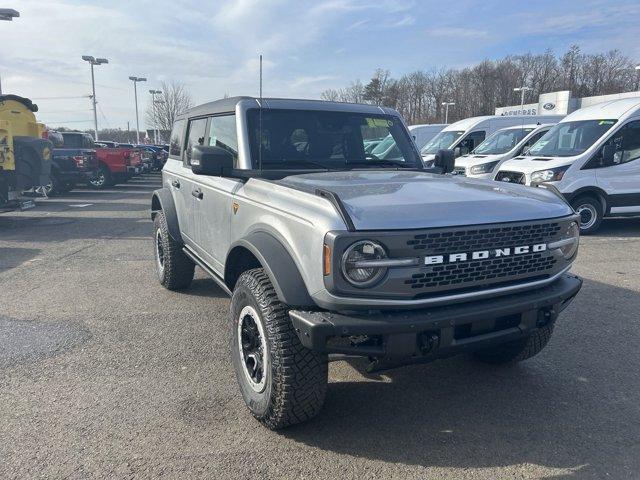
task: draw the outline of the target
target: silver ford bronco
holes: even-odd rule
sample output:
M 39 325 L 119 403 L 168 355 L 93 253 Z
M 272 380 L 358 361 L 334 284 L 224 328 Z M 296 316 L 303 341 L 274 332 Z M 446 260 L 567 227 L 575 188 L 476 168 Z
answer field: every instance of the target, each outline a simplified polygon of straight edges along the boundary
M 553 189 L 542 189 L 448 175 L 453 169 L 453 152 L 439 151 L 434 168 L 426 169 L 401 117 L 392 108 L 320 101 L 238 97 L 197 106 L 177 118 L 171 136 L 169 158 L 163 170 L 163 186 L 152 195 L 155 264 L 160 284 L 173 291 L 189 288 L 197 264 L 230 296 L 230 351 L 240 390 L 251 413 L 268 428 L 276 429 L 307 420 L 319 412 L 326 394 L 329 360 L 359 356 L 369 360 L 369 370 L 375 371 L 469 352 L 482 361 L 496 364 L 527 359 L 542 350 L 549 340 L 557 317 L 579 291 L 582 281 L 568 272 L 578 251 L 579 219 L 571 208 Z

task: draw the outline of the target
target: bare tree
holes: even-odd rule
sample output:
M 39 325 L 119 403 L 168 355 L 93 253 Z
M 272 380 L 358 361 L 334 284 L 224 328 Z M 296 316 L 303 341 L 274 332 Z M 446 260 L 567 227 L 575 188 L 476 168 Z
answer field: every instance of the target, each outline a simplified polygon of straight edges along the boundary
M 155 126 L 162 132 L 168 132 L 171 130 L 176 117 L 181 113 L 190 108 L 193 104 L 192 98 L 184 84 L 175 81 L 167 82 L 162 81 L 160 86 L 161 94 L 156 95 L 156 100 L 155 107 L 151 104 L 147 107 L 146 114 L 147 125 L 152 128 Z

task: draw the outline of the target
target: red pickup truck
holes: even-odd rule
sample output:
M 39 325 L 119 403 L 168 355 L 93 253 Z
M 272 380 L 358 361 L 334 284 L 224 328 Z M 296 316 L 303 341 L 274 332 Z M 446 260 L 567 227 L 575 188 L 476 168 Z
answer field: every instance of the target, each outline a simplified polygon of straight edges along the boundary
M 118 146 L 114 148 L 96 148 L 96 154 L 98 161 L 98 172 L 95 178 L 87 183 L 94 188 L 99 189 L 103 189 L 114 185 L 118 183 L 124 183 L 133 176 L 141 173 L 142 160 L 140 153 L 136 148 Z

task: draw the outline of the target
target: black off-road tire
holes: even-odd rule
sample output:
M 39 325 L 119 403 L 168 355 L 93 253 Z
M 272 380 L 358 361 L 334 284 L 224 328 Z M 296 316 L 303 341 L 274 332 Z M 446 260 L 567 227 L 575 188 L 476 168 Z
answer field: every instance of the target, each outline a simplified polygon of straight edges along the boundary
M 525 360 L 534 356 L 544 349 L 551 337 L 554 326 L 552 322 L 538 329 L 525 339 L 507 343 L 490 348 L 476 351 L 474 354 L 477 359 L 485 363 L 494 364 L 516 363 Z
M 262 268 L 245 271 L 238 280 L 232 295 L 230 314 L 231 338 L 230 345 L 233 364 L 242 396 L 252 415 L 269 429 L 275 430 L 306 421 L 318 414 L 324 402 L 328 379 L 328 364 L 327 355 L 307 349 L 300 342 L 289 318 L 286 305 L 280 302 L 272 284 Z M 266 352 L 263 352 L 267 363 L 264 374 L 264 386 L 262 391 L 258 392 L 251 386 L 245 366 L 242 347 L 238 342 L 240 315 L 246 307 L 251 307 L 256 312 L 265 336 Z
M 185 255 L 180 244 L 174 241 L 169 234 L 166 219 L 164 213 L 161 211 L 156 214 L 154 221 L 154 256 L 156 273 L 161 284 L 166 288 L 173 291 L 182 290 L 189 287 L 193 279 L 194 275 L 195 264 Z
M 577 198 L 570 203 L 577 213 L 581 215 L 580 228 L 580 234 L 584 235 L 588 235 L 598 230 L 604 217 L 604 209 L 602 203 L 596 198 L 590 195 L 584 195 Z M 587 217 L 589 222 L 584 222 Z

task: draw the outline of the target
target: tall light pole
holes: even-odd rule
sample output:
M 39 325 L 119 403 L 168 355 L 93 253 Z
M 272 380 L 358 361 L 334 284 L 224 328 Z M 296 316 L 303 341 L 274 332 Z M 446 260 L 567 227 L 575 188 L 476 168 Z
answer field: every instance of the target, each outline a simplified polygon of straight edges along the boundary
M 129 79 L 134 82 L 134 95 L 135 101 L 136 123 L 136 134 L 137 144 L 141 143 L 140 142 L 139 135 L 139 118 L 138 114 L 137 93 L 137 82 L 146 82 L 147 78 L 141 77 L 129 76 Z
M 93 56 L 83 55 L 82 60 L 89 62 L 91 66 L 92 95 L 93 112 L 94 120 L 94 135 L 95 141 L 98 141 L 97 109 L 96 108 L 97 103 L 95 91 L 94 69 L 94 65 L 108 64 L 108 60 L 105 58 L 94 58 Z
M 162 91 L 153 89 L 150 89 L 149 92 L 152 96 L 152 107 L 154 134 L 154 144 L 158 144 L 158 134 L 157 121 L 156 102 L 155 95 L 158 94 L 162 94 Z
M 517 87 L 512 90 L 515 92 L 521 92 L 521 107 L 520 114 L 523 115 L 524 100 L 526 91 L 529 91 L 533 89 L 531 87 L 521 86 L 522 87 Z
M 0 20 L 7 21 L 12 21 L 14 17 L 15 18 L 19 17 L 20 15 L 18 11 L 11 9 L 6 9 L 2 8 L 1 10 L 0 8 Z M 0 95 L 2 94 L 1 79 L 0 81 Z
M 455 102 L 442 102 L 442 104 L 441 105 L 445 107 L 445 124 L 448 124 L 448 111 L 450 106 L 455 106 Z

